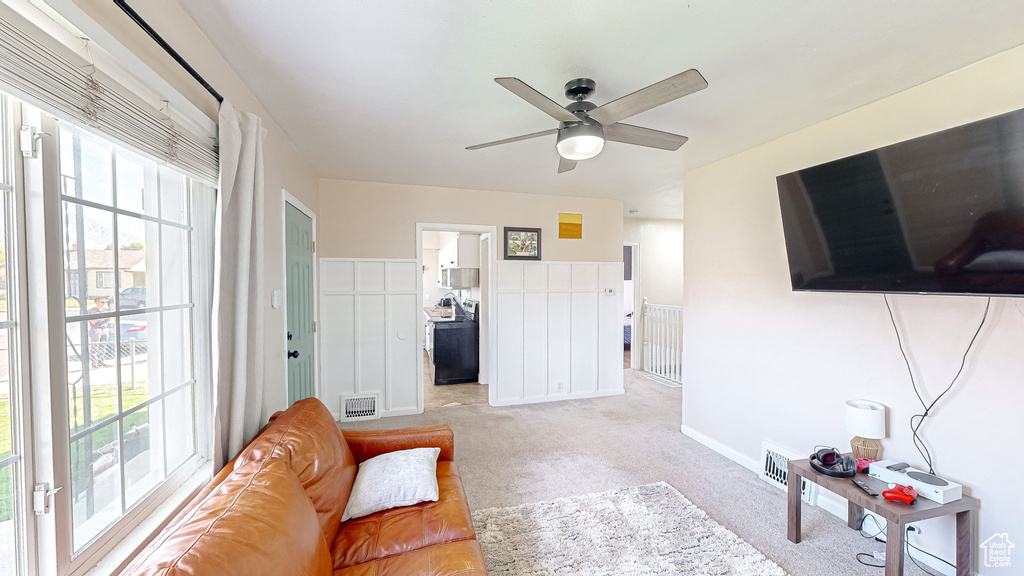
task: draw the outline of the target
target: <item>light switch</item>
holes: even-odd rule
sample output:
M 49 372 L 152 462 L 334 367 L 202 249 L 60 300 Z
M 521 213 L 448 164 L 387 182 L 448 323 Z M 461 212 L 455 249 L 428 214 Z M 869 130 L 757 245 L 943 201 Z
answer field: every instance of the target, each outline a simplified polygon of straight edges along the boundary
M 271 296 L 272 303 L 272 308 L 277 309 L 281 307 L 282 301 L 282 291 L 279 289 L 272 291 Z

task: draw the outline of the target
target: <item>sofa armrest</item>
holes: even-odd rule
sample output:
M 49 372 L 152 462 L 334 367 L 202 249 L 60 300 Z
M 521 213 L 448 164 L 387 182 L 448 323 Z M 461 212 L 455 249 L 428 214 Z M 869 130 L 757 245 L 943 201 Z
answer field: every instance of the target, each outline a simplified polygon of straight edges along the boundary
M 454 461 L 454 435 L 449 425 L 439 425 L 391 430 L 342 430 L 343 435 L 350 448 L 357 463 L 388 452 L 418 448 L 426 448 L 435 447 L 440 448 L 439 461 Z

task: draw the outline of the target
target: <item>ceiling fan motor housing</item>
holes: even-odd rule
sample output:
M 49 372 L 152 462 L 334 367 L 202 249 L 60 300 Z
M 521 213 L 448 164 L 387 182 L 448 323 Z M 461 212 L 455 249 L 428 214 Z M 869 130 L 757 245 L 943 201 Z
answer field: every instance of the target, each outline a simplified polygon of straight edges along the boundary
M 577 78 L 566 83 L 564 87 L 566 97 L 571 100 L 578 101 L 586 100 L 596 89 L 596 82 L 588 78 Z

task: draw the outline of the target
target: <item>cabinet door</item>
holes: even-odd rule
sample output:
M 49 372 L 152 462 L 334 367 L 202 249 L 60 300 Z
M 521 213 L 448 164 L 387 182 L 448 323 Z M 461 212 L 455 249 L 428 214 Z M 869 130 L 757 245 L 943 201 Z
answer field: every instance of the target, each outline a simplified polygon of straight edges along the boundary
M 459 266 L 458 265 L 458 243 L 457 239 L 453 239 L 441 247 L 439 251 L 439 269 L 445 269 Z
M 457 261 L 459 266 L 469 268 L 480 268 L 480 236 L 477 234 L 460 234 L 458 237 L 458 248 Z

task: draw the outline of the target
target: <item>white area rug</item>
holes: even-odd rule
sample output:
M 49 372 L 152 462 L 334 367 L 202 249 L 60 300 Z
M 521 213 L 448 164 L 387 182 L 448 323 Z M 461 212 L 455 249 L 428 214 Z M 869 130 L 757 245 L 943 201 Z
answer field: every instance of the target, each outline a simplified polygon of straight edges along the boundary
M 736 535 L 713 520 L 667 483 L 659 483 L 507 508 L 493 508 L 475 511 L 472 516 L 491 576 L 585 575 L 590 576 L 674 575 L 713 576 L 785 576 L 785 571 Z

